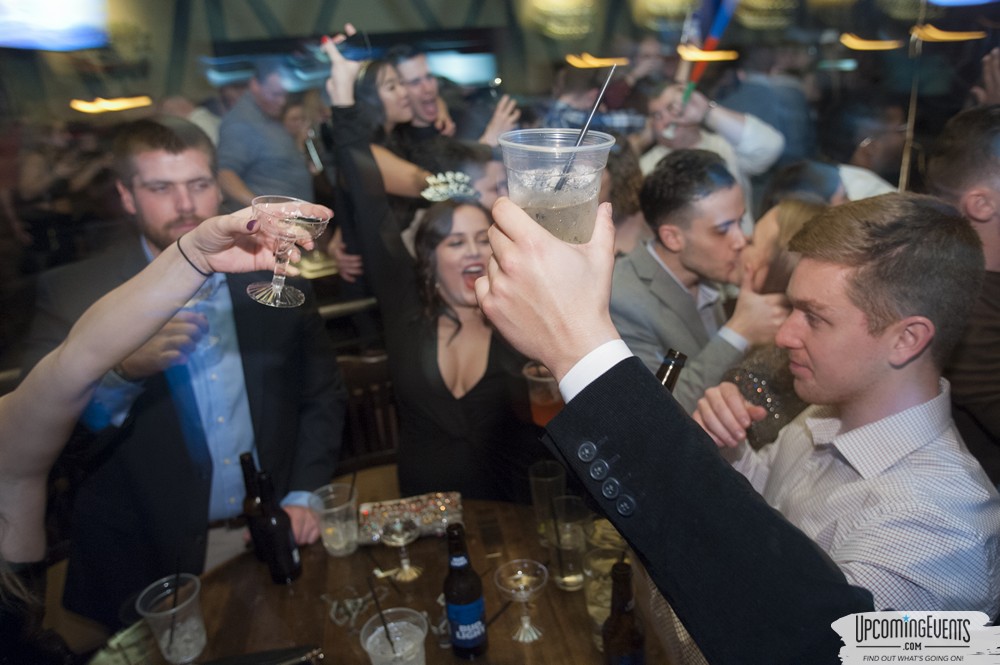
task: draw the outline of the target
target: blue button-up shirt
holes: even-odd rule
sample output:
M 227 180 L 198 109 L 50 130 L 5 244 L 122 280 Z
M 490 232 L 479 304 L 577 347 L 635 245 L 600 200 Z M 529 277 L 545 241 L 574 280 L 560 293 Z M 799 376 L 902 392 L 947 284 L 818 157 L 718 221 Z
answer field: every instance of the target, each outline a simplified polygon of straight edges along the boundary
M 233 304 L 224 273 L 216 273 L 207 279 L 202 287 L 185 305 L 185 309 L 203 314 L 208 319 L 208 329 L 188 359 L 187 367 L 212 463 L 212 475 L 208 520 L 226 519 L 240 514 L 245 491 L 239 455 L 252 450 L 256 458 L 254 437 L 241 356 L 233 315 Z M 121 426 L 135 401 L 144 389 L 142 382 L 127 382 L 114 372 L 109 372 L 99 385 L 82 418 L 84 424 L 94 432 L 110 425 Z M 292 492 L 283 500 L 283 505 L 308 505 L 308 492 Z M 143 248 L 148 259 L 152 261 L 152 254 L 144 238 Z

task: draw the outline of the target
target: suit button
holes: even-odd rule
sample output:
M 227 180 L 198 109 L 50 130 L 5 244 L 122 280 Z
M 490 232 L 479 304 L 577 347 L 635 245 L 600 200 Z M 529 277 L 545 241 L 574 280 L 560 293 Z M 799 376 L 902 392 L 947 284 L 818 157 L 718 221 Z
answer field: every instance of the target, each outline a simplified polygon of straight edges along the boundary
M 617 498 L 619 496 L 621 488 L 620 482 L 615 477 L 608 477 L 602 485 L 601 490 L 603 497 L 610 500 Z
M 598 459 L 592 463 L 589 469 L 589 474 L 592 479 L 597 480 L 603 480 L 608 475 L 609 469 L 608 463 L 602 459 Z
M 596 457 L 597 451 L 597 447 L 593 442 L 585 441 L 579 446 L 577 455 L 580 460 L 584 462 L 591 462 Z
M 625 494 L 620 496 L 617 500 L 616 505 L 616 509 L 619 514 L 624 517 L 632 516 L 636 508 L 636 501 L 629 495 Z

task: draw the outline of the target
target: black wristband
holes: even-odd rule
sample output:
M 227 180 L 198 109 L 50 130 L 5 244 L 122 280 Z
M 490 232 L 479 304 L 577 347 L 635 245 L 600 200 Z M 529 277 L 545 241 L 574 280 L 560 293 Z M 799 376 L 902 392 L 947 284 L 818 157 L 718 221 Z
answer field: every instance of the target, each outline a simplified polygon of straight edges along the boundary
M 200 269 L 186 254 L 182 248 L 180 241 L 180 237 L 176 242 L 177 247 L 182 256 L 189 264 L 193 269 L 204 277 L 208 277 L 212 276 L 212 272 L 206 272 Z

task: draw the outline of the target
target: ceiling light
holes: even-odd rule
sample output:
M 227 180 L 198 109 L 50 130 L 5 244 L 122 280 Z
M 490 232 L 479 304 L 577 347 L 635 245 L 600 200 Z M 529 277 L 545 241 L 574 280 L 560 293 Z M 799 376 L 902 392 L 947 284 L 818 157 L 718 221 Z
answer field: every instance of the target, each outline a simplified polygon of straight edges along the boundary
M 977 40 L 986 38 L 986 32 L 980 31 L 947 31 L 941 30 L 930 24 L 914 26 L 911 30 L 911 34 L 925 42 L 955 42 Z
M 843 33 L 840 37 L 840 43 L 846 47 L 853 50 L 868 51 L 877 51 L 892 50 L 902 48 L 905 44 L 905 40 L 877 40 L 863 39 L 852 33 Z
M 678 55 L 684 60 L 691 62 L 710 62 L 731 61 L 739 58 L 739 53 L 734 50 L 704 50 L 689 44 L 678 44 L 677 49 Z
M 127 110 L 149 106 L 153 103 L 149 96 L 135 96 L 137 97 L 105 99 L 98 97 L 92 101 L 87 101 L 76 99 L 71 100 L 69 106 L 73 109 L 80 112 L 91 114 L 95 114 Z

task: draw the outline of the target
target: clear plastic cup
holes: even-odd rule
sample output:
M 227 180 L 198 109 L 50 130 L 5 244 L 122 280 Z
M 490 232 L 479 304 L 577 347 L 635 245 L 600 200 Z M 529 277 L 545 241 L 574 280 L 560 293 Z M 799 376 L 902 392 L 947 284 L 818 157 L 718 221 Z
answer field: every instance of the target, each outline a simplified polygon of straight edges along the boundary
M 319 488 L 312 493 L 309 500 L 310 509 L 316 514 L 319 522 L 322 541 L 326 550 L 330 555 L 340 557 L 347 556 L 355 552 L 358 546 L 358 526 L 356 500 L 352 486 L 346 483 L 332 483 Z
M 407 608 L 390 608 L 383 611 L 385 625 L 377 612 L 365 623 L 360 632 L 360 642 L 370 659 L 372 665 L 425 665 L 425 640 L 428 629 L 426 617 L 418 611 Z M 387 624 L 392 645 L 387 638 L 385 624 Z
M 136 601 L 136 610 L 146 621 L 166 661 L 175 664 L 192 663 L 206 647 L 207 639 L 199 600 L 200 582 L 197 576 L 185 573 L 162 578 L 154 582 L 141 592 Z
M 574 129 L 542 128 L 509 131 L 501 135 L 499 140 L 507 173 L 510 199 L 555 236 L 569 243 L 584 243 L 590 240 L 595 223 L 601 178 L 611 148 L 616 142 L 610 134 L 588 130 L 580 146 L 575 146 L 581 131 Z

